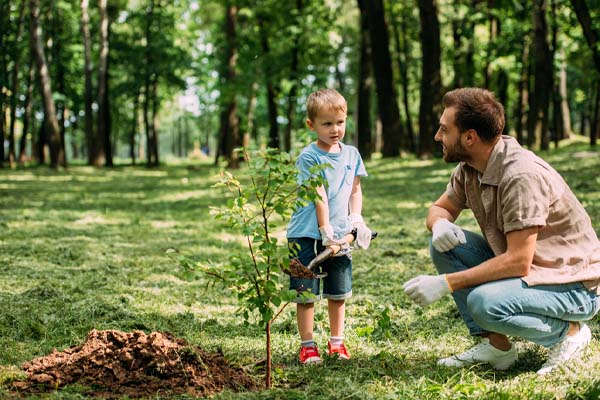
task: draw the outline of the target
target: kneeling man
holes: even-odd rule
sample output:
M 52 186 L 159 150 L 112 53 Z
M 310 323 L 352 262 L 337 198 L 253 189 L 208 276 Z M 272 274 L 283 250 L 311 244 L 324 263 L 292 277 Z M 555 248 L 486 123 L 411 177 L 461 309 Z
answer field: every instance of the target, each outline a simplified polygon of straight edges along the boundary
M 514 138 L 502 135 L 505 122 L 504 109 L 491 92 L 475 88 L 463 88 L 448 92 L 443 99 L 444 110 L 434 139 L 442 144 L 445 162 L 459 162 L 452 174 L 445 193 L 430 207 L 426 223 L 432 234 L 430 250 L 433 263 L 440 274 L 436 276 L 420 275 L 404 283 L 405 294 L 424 307 L 450 292 L 471 335 L 480 337 L 480 343 L 463 353 L 439 360 L 438 364 L 453 367 L 461 367 L 477 363 L 488 363 L 497 370 L 508 369 L 517 359 L 517 353 L 507 336 L 519 337 L 548 348 L 548 358 L 537 374 L 545 374 L 580 354 L 592 339 L 590 329 L 584 322 L 596 314 L 600 305 L 600 243 L 586 212 L 560 175 L 549 165 L 531 152 L 522 148 Z M 459 228 L 454 222 L 462 210 L 468 208 L 472 211 L 484 236 Z

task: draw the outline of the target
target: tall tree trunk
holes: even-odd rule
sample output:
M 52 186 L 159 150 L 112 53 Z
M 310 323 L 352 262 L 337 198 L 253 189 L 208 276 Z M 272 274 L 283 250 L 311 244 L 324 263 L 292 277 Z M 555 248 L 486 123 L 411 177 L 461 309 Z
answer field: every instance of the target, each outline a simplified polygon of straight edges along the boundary
M 27 86 L 24 103 L 23 126 L 19 149 L 18 163 L 23 164 L 26 159 L 26 148 L 27 138 L 29 134 L 29 124 L 32 119 L 32 107 L 33 83 L 35 75 L 35 67 L 32 59 L 29 64 L 29 68 L 27 78 Z M 31 137 L 33 137 L 34 128 L 32 129 L 32 133 Z
M 152 126 L 150 123 L 149 116 L 151 96 L 151 82 L 153 78 L 153 73 L 152 71 L 154 59 L 151 44 L 153 41 L 151 26 L 154 19 L 154 8 L 155 4 L 154 0 L 150 0 L 147 9 L 146 7 L 145 26 L 145 49 L 144 56 L 145 60 L 144 73 L 144 90 L 143 113 L 144 130 L 146 139 L 146 163 L 148 167 L 154 166 L 152 147 L 152 136 L 153 138 Z M 142 148 L 140 145 L 140 151 Z
M 64 152 L 61 151 L 60 131 L 56 115 L 56 109 L 54 101 L 52 97 L 51 82 L 42 42 L 42 31 L 39 22 L 39 17 L 40 13 L 38 0 L 30 0 L 31 30 L 31 38 L 33 51 L 36 61 L 42 94 L 45 124 L 48 130 L 48 140 L 50 151 L 50 164 L 53 169 L 59 166 L 66 166 Z
M 590 146 L 595 147 L 597 143 L 597 139 L 600 135 L 600 78 L 596 78 L 595 99 L 593 108 L 592 113 L 592 117 L 590 133 Z M 584 125 L 582 122 L 582 134 L 584 134 Z
M 303 33 L 299 31 L 294 38 L 294 44 L 292 50 L 289 79 L 292 85 L 289 92 L 286 114 L 287 118 L 287 123 L 284 135 L 284 151 L 289 152 L 291 149 L 292 132 L 294 124 L 296 106 L 297 92 L 299 83 L 298 80 L 299 56 L 300 52 L 300 38 Z M 303 19 L 302 12 L 303 14 L 303 0 L 296 0 L 297 19 L 296 21 Z
M 496 57 L 496 50 L 497 42 L 500 32 L 500 23 L 497 14 L 497 7 L 496 0 L 487 0 L 487 9 L 489 25 L 489 40 L 486 53 L 485 64 L 483 72 L 484 78 L 484 88 L 489 89 L 491 85 L 492 77 L 491 63 Z
M 530 111 L 528 125 L 528 134 L 533 134 L 537 142 L 540 143 L 540 149 L 547 150 L 549 146 L 548 121 L 549 100 L 551 94 L 552 82 L 551 78 L 552 72 L 552 61 L 550 57 L 550 51 L 547 40 L 548 32 L 546 17 L 547 0 L 535 0 L 533 14 L 534 40 L 534 91 L 530 95 Z
M 242 143 L 244 148 L 248 148 L 250 144 L 251 138 L 258 139 L 255 137 L 257 131 L 255 125 L 255 112 L 257 104 L 257 92 L 259 87 L 257 82 L 253 82 L 250 88 L 250 92 L 248 102 L 248 107 L 246 115 L 246 130 L 243 135 Z
M 521 64 L 520 77 L 518 83 L 518 99 L 515 106 L 515 129 L 517 141 L 523 145 L 525 144 L 524 137 L 524 131 L 527 126 L 527 109 L 529 102 L 529 91 L 530 65 L 529 56 L 531 39 L 530 38 L 530 34 L 525 34 L 522 45 L 520 58 Z
M 263 60 L 267 60 L 263 65 L 266 81 L 269 128 L 269 139 L 268 146 L 272 148 L 279 149 L 280 147 L 279 132 L 277 118 L 278 113 L 276 100 L 277 96 L 273 80 L 273 72 L 271 63 L 268 61 L 270 57 L 270 48 L 267 29 L 263 16 L 259 16 L 259 20 L 258 22 L 260 34 L 261 45 L 263 53 Z
M 366 10 L 369 29 L 373 68 L 375 79 L 379 116 L 381 121 L 383 142 L 382 153 L 383 157 L 394 157 L 400 155 L 400 150 L 406 150 L 408 146 L 405 139 L 404 130 L 401 122 L 392 70 L 391 54 L 389 48 L 389 35 L 382 0 L 359 0 L 359 7 Z
M 109 114 L 107 107 L 107 99 L 108 79 L 107 75 L 109 46 L 108 39 L 108 32 L 109 24 L 107 10 L 107 0 L 99 0 L 100 26 L 99 35 L 100 33 L 100 44 L 98 72 L 98 90 L 97 97 L 98 111 L 97 128 L 98 148 L 94 161 L 94 165 L 99 166 L 103 164 L 110 166 L 112 165 L 112 159 L 109 160 L 110 148 L 110 134 L 108 130 L 107 122 Z
M 151 130 L 153 134 L 152 139 L 151 145 L 152 155 L 154 166 L 159 166 L 160 162 L 159 157 L 159 141 L 158 110 L 159 106 L 158 89 L 158 78 L 156 75 L 152 85 L 152 128 Z
M 8 159 L 10 168 L 16 168 L 15 130 L 16 112 L 18 103 L 17 100 L 18 96 L 19 80 L 18 80 L 20 65 L 20 58 L 19 43 L 20 45 L 23 30 L 26 0 L 22 0 L 20 6 L 18 25 L 13 54 L 13 63 L 11 93 L 11 107 L 9 137 L 9 152 Z
M 374 147 L 371 123 L 371 95 L 373 88 L 373 80 L 371 72 L 371 51 L 368 33 L 368 16 L 366 12 L 366 8 L 361 7 L 360 20 L 360 45 L 359 72 L 357 96 L 357 116 L 356 120 L 357 138 L 357 143 L 358 149 L 363 159 L 369 160 L 374 150 Z
M 570 108 L 568 102 L 567 79 L 567 67 L 564 55 L 563 55 L 559 75 L 559 86 L 560 106 L 562 118 L 563 126 L 563 138 L 569 138 L 572 134 L 572 130 L 570 112 Z
M 497 89 L 498 97 L 499 101 L 503 104 L 508 104 L 508 92 L 509 78 L 508 74 L 504 68 L 500 67 L 497 76 Z M 503 134 L 508 134 L 509 130 L 509 123 L 507 120 L 503 130 Z
M 135 138 L 138 130 L 139 104 L 140 91 L 140 87 L 138 86 L 135 92 L 133 110 L 132 121 L 132 125 L 130 133 L 129 138 L 130 151 L 129 152 L 132 163 L 132 165 L 136 165 L 136 154 L 135 150 L 136 142 Z
M 560 140 L 564 137 L 560 95 L 560 80 L 556 79 L 554 68 L 553 67 L 550 75 L 551 79 L 551 106 L 552 111 L 551 130 L 551 139 L 553 140 L 555 148 L 558 148 Z M 554 61 L 558 46 L 558 37 L 559 31 L 556 10 L 556 0 L 550 0 L 551 37 L 550 59 Z
M 65 98 L 65 89 L 66 85 L 65 80 L 65 63 L 63 60 L 63 50 L 62 39 L 64 35 L 63 30 L 63 17 L 61 8 L 56 6 L 56 10 L 52 10 L 53 31 L 53 37 L 52 54 L 52 58 L 50 64 L 56 64 L 56 90 L 61 95 L 59 100 L 56 101 L 57 115 L 59 123 L 61 152 L 65 155 L 65 165 L 66 163 L 66 148 L 65 144 L 66 124 L 66 118 L 67 114 Z
M 4 144 L 6 132 L 5 122 L 6 96 L 3 88 L 8 86 L 7 52 L 4 51 L 5 47 L 5 37 L 8 37 L 10 22 L 10 1 L 2 1 L 0 4 L 0 49 L 3 49 L 0 52 L 0 168 L 4 167 L 5 153 Z
M 600 33 L 594 28 L 591 15 L 585 0 L 570 0 L 574 10 L 580 23 L 587 43 L 592 52 L 593 60 L 597 71 L 600 75 L 600 50 L 598 44 L 600 37 Z
M 237 7 L 228 1 L 226 7 L 225 29 L 226 33 L 226 44 L 225 59 L 223 60 L 220 74 L 223 79 L 223 85 L 220 103 L 221 106 L 220 119 L 219 142 L 214 163 L 218 162 L 219 154 L 223 155 L 228 161 L 228 168 L 239 168 L 238 156 L 233 152 L 235 148 L 239 143 L 239 121 L 237 115 L 237 100 L 234 88 L 236 77 L 236 69 L 238 56 L 237 43 Z
M 88 165 L 93 165 L 96 157 L 97 143 L 93 127 L 93 112 L 92 107 L 93 99 L 92 76 L 93 67 L 91 59 L 91 40 L 89 24 L 89 0 L 81 0 L 81 27 L 84 51 L 84 78 L 85 82 L 84 95 L 84 129 L 87 152 L 87 161 Z
M 441 110 L 441 66 L 440 29 L 437 14 L 437 6 L 435 0 L 419 0 L 420 21 L 421 27 L 420 32 L 420 36 L 423 55 L 422 62 L 422 70 L 420 96 L 419 121 L 419 147 L 418 154 L 422 157 L 434 154 L 435 144 L 433 139 L 438 123 L 438 117 Z
M 409 43 L 406 37 L 406 25 L 404 11 L 404 7 L 401 12 L 398 21 L 396 16 L 393 13 L 394 8 L 392 4 L 389 8 L 391 13 L 393 31 L 396 50 L 396 57 L 402 89 L 402 101 L 405 113 L 407 133 L 407 147 L 410 152 L 416 152 L 416 146 L 412 124 L 412 119 L 410 114 L 408 92 L 409 94 L 408 81 L 408 60 L 410 52 L 409 47 Z

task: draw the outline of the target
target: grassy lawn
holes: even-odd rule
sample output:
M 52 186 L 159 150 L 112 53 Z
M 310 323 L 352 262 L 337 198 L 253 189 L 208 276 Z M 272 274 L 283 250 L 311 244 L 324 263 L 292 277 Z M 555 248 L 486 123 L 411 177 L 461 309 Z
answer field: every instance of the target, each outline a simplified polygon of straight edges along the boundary
M 0 389 L 0 398 L 10 396 L 1 386 L 13 378 L 24 361 L 83 342 L 90 329 L 167 331 L 209 351 L 220 349 L 234 363 L 252 368 L 264 357 L 264 339 L 259 329 L 244 325 L 236 312 L 236 299 L 201 275 L 186 281 L 175 263 L 163 253 L 169 246 L 202 261 L 221 260 L 244 245 L 238 236 L 209 215 L 209 206 L 223 204 L 223 192 L 211 187 L 219 171 L 209 164 L 172 165 L 153 170 L 133 166 L 106 170 L 75 166 L 63 173 L 37 168 L 13 171 L 0 169 Z M 365 220 L 380 234 L 369 250 L 354 252 L 354 296 L 348 303 L 346 337 L 353 359 L 346 363 L 327 360 L 320 366 L 301 367 L 296 360 L 298 344 L 293 306 L 287 308 L 274 327 L 274 389 L 253 393 L 221 393 L 217 399 L 327 399 L 450 399 L 461 398 L 502 399 L 529 399 L 598 398 L 600 394 L 600 328 L 597 317 L 590 324 L 594 337 L 587 355 L 572 368 L 543 378 L 534 374 L 544 361 L 546 351 L 526 342 L 516 342 L 521 357 L 515 367 L 503 373 L 480 367 L 456 371 L 435 366 L 437 358 L 467 349 L 472 343 L 449 297 L 424 310 L 410 303 L 400 290 L 403 282 L 419 273 L 435 273 L 427 252 L 428 232 L 423 224 L 429 205 L 443 192 L 452 167 L 439 160 L 427 161 L 409 158 L 377 160 L 367 163 L 369 178 L 363 180 Z M 577 142 L 540 154 L 564 176 L 592 218 L 596 231 L 600 233 L 600 150 L 591 151 L 586 143 Z M 329 333 L 325 303 L 317 307 L 316 338 L 323 349 Z M 81 398 L 75 386 L 44 398 Z M 478 230 L 472 217 L 465 213 L 459 221 L 463 226 Z

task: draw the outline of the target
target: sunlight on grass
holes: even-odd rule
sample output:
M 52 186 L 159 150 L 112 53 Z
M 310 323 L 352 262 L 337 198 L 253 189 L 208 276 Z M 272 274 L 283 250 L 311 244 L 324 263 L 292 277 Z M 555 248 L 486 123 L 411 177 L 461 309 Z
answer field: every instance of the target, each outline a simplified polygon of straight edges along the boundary
M 184 276 L 178 264 L 164 253 L 170 247 L 197 262 L 227 263 L 230 255 L 247 247 L 246 238 L 212 217 L 208 207 L 222 205 L 228 196 L 222 190 L 213 188 L 218 170 L 209 164 L 167 165 L 153 170 L 138 166 L 108 170 L 77 166 L 58 172 L 44 169 L 24 170 L 0 170 L 0 272 L 0 396 L 6 396 L 3 385 L 25 360 L 80 343 L 91 329 L 152 330 L 168 331 L 208 350 L 221 349 L 227 358 L 245 366 L 256 376 L 264 353 L 264 333 L 242 323 L 235 295 L 210 281 L 200 273 Z M 376 158 L 366 164 L 370 176 L 363 181 L 365 221 L 380 234 L 368 250 L 356 250 L 353 255 L 353 297 L 347 302 L 346 338 L 353 357 L 347 365 L 328 360 L 320 367 L 304 368 L 297 364 L 298 339 L 294 304 L 287 307 L 274 324 L 273 344 L 275 373 L 274 390 L 257 393 L 222 393 L 214 399 L 276 398 L 375 399 L 536 399 L 591 398 L 600 368 L 600 328 L 596 317 L 589 325 L 594 335 L 589 352 L 577 367 L 540 379 L 534 372 L 543 363 L 546 351 L 530 343 L 516 341 L 521 357 L 514 369 L 501 373 L 480 366 L 461 371 L 438 367 L 435 362 L 440 357 L 466 350 L 473 344 L 449 296 L 425 310 L 409 302 L 400 286 L 415 274 L 436 273 L 428 253 L 429 233 L 424 225 L 428 207 L 443 193 L 454 164 L 408 157 L 393 159 Z M 600 233 L 600 152 L 575 139 L 572 144 L 542 154 L 561 172 L 590 215 L 596 231 Z M 325 349 L 329 330 L 326 300 L 315 306 L 315 336 L 321 349 Z M 460 215 L 459 224 L 469 230 L 480 232 L 470 210 Z M 287 221 L 278 221 L 271 233 L 283 247 Z M 68 398 L 67 393 L 48 394 L 49 399 Z M 247 179 L 242 167 L 240 180 Z

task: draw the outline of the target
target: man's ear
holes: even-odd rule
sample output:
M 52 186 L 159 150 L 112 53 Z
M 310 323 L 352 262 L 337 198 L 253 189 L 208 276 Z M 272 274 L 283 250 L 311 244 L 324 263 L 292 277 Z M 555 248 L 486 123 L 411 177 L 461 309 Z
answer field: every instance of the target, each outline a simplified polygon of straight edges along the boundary
M 474 129 L 470 129 L 466 131 L 464 136 L 467 145 L 473 145 L 479 138 L 477 133 Z

